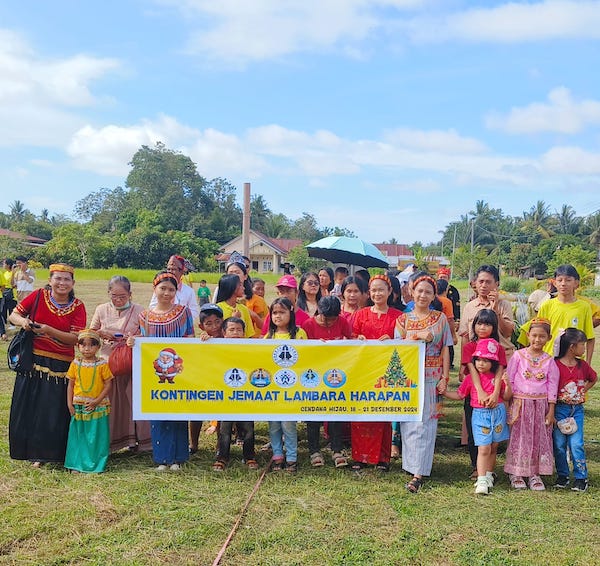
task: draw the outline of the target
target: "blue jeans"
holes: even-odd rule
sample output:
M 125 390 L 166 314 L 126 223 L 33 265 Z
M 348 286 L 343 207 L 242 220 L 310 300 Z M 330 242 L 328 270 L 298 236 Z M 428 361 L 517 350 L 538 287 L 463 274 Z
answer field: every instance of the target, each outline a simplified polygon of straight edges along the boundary
M 279 459 L 283 458 L 283 442 L 285 438 L 286 460 L 289 463 L 297 461 L 297 425 L 296 421 L 269 421 L 269 432 L 271 445 L 274 459 Z
M 574 471 L 574 479 L 587 479 L 588 475 L 584 445 L 584 433 L 583 429 L 584 419 L 584 409 L 583 404 L 574 405 L 570 405 L 563 403 L 557 403 L 555 409 L 555 417 L 557 421 L 570 416 L 573 416 L 577 424 L 578 429 L 575 433 L 568 435 L 563 434 L 556 426 L 553 430 L 553 437 L 555 464 L 558 476 L 570 477 L 570 472 L 567 457 L 567 451 L 570 450 Z

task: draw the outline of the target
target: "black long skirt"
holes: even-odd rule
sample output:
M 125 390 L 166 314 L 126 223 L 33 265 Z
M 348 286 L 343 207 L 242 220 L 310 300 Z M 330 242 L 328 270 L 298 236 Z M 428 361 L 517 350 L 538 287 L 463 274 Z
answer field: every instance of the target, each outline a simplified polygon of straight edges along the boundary
M 9 420 L 9 435 L 10 457 L 17 460 L 25 460 L 45 462 L 64 462 L 70 419 L 66 398 L 68 380 L 65 375 L 70 363 L 55 359 L 34 355 L 34 371 L 24 373 L 17 373 L 14 387 Z

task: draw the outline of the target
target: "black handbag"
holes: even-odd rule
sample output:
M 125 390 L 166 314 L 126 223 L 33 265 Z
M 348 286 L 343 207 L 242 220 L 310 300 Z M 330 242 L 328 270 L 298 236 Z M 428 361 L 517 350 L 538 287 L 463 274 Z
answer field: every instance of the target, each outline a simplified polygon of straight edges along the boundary
M 19 372 L 30 372 L 33 368 L 33 347 L 34 335 L 33 331 L 28 331 L 21 329 L 12 339 L 8 347 L 7 354 L 7 361 L 9 369 Z M 30 319 L 37 310 L 41 290 L 39 290 L 36 297 Z

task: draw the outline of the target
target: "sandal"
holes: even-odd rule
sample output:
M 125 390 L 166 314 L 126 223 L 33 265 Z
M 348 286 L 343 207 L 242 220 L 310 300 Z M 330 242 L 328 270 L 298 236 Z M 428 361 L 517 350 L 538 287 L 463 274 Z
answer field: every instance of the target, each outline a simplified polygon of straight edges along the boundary
M 32 468 L 37 469 L 41 468 L 43 464 L 41 461 L 35 461 L 31 463 Z
M 283 470 L 284 464 L 284 460 L 281 458 L 277 459 L 273 459 L 271 462 L 270 467 L 270 471 L 274 472 L 278 472 Z
M 359 473 L 360 472 L 365 468 L 365 464 L 357 461 L 353 463 L 351 469 L 355 472 Z
M 288 462 L 285 467 L 285 470 L 287 473 L 294 474 L 298 472 L 297 462 Z
M 255 470 L 259 468 L 258 463 L 253 459 L 248 459 L 246 463 L 247 467 L 252 470 Z
M 390 464 L 385 462 L 379 462 L 376 466 L 376 470 L 377 470 L 381 472 L 389 472 L 390 466 Z
M 324 460 L 322 454 L 319 452 L 314 452 L 310 457 L 310 462 L 313 467 L 320 467 L 324 466 Z
M 219 460 L 215 461 L 212 467 L 212 470 L 216 472 L 219 472 L 224 471 L 225 467 L 225 463 L 222 461 Z
M 510 476 L 510 483 L 512 488 L 518 490 L 523 490 L 527 488 L 527 486 L 522 476 Z
M 423 482 L 422 478 L 419 478 L 415 476 L 410 481 L 405 484 L 406 489 L 411 493 L 415 494 L 418 493 L 423 484 Z
M 529 488 L 533 491 L 543 491 L 545 490 L 545 486 L 542 480 L 539 475 L 534 475 L 529 478 Z
M 346 457 L 341 453 L 334 453 L 332 457 L 333 459 L 334 464 L 336 468 L 346 467 L 348 465 L 348 461 Z

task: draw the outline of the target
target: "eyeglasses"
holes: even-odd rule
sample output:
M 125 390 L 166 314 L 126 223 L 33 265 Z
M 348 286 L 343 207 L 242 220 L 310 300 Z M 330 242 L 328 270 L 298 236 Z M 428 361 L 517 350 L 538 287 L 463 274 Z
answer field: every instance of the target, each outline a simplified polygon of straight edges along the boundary
M 121 294 L 123 295 L 118 295 L 110 294 L 110 298 L 116 300 L 127 300 L 129 297 L 129 295 Z
M 314 280 L 309 280 L 305 281 L 305 284 L 312 286 L 318 286 L 319 284 L 319 282 Z

